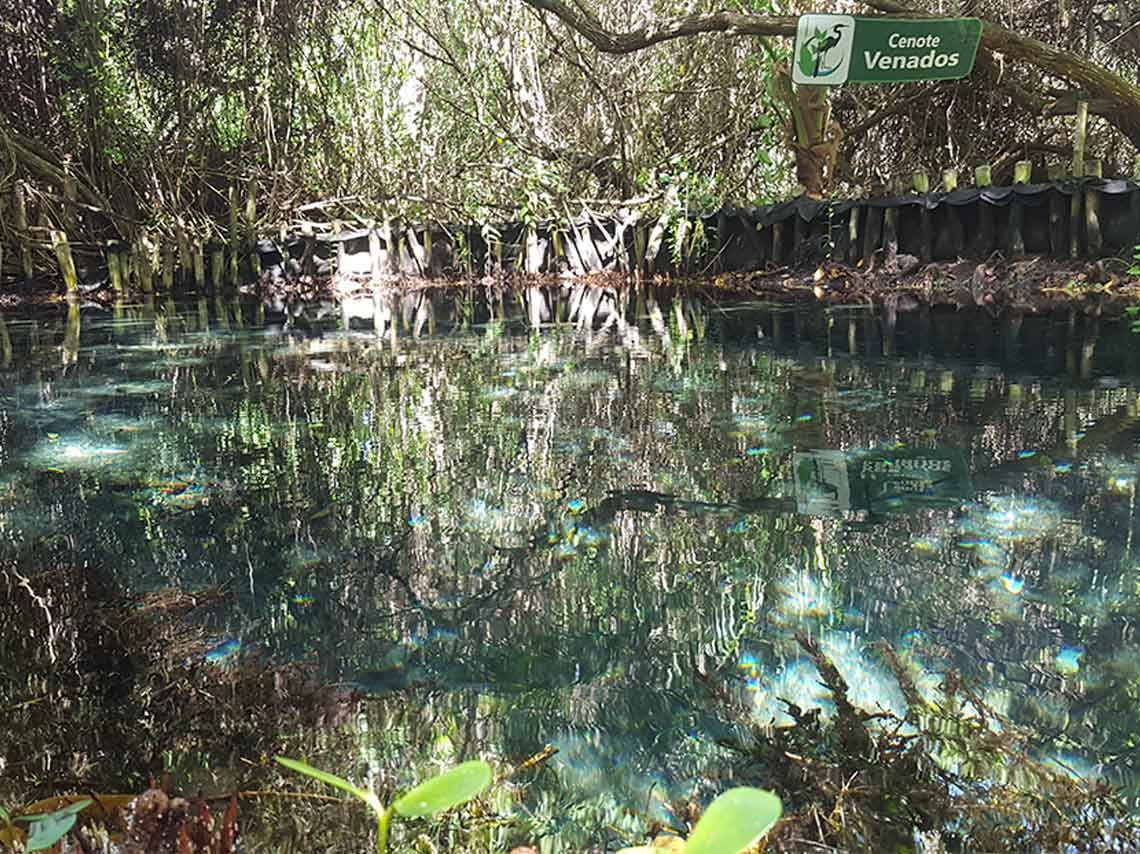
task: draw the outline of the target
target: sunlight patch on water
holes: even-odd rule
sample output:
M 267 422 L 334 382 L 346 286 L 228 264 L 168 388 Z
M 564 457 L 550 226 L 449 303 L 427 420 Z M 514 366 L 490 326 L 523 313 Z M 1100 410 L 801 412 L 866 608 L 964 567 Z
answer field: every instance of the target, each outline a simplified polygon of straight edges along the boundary
M 779 580 L 776 587 L 781 596 L 774 612 L 786 617 L 800 619 L 806 617 L 816 617 L 828 615 L 833 607 L 829 590 L 820 583 L 813 575 L 806 571 L 789 573 Z
M 818 708 L 823 719 L 829 720 L 836 710 L 830 692 L 822 685 L 819 672 L 812 661 L 805 657 L 798 657 L 773 670 L 759 666 L 753 674 L 751 662 L 747 662 L 747 687 L 752 696 L 755 719 L 765 724 L 772 722 L 776 727 L 791 726 L 794 722 L 781 698 L 792 702 L 805 710 Z M 906 713 L 905 699 L 894 677 L 886 667 L 865 655 L 863 637 L 855 631 L 827 631 L 820 636 L 819 643 L 822 650 L 836 667 L 848 685 L 848 698 L 853 705 L 867 712 L 888 712 L 901 719 Z M 745 669 L 742 658 L 737 665 Z
M 47 435 L 33 446 L 23 457 L 25 464 L 31 468 L 41 470 L 76 471 L 102 469 L 123 464 L 131 452 L 130 448 L 108 444 L 99 438 L 82 433 Z

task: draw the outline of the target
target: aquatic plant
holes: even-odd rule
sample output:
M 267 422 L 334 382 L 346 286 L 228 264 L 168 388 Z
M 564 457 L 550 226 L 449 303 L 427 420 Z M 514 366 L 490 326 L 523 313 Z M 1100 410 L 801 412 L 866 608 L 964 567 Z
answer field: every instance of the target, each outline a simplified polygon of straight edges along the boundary
M 771 829 L 782 816 L 781 800 L 772 792 L 748 787 L 738 787 L 722 793 L 707 808 L 686 841 L 669 839 L 669 845 L 665 850 L 687 854 L 736 854 L 754 843 Z M 663 847 L 656 841 L 651 845 L 624 849 L 618 854 L 651 854 L 662 851 Z
M 493 776 L 488 764 L 480 760 L 464 762 L 441 775 L 425 781 L 385 807 L 373 791 L 358 788 L 342 778 L 293 759 L 278 756 L 274 759 L 283 766 L 347 792 L 367 804 L 377 816 L 377 853 L 386 853 L 390 822 L 395 813 L 407 818 L 426 817 L 447 811 L 476 797 L 490 785 Z
M 74 825 L 78 814 L 92 803 L 92 799 L 84 799 L 50 812 L 22 815 L 11 819 L 6 812 L 0 809 L 0 819 L 8 826 L 13 821 L 26 822 L 29 826 L 25 847 L 26 851 L 36 851 L 50 848 L 63 838 Z
M 752 739 L 723 742 L 741 755 L 733 776 L 758 780 L 797 805 L 765 841 L 770 850 L 802 850 L 805 843 L 837 850 L 914 850 L 917 838 L 933 850 L 1035 850 L 1112 851 L 1138 850 L 1140 829 L 1117 794 L 1100 780 L 1082 778 L 1033 757 L 1033 735 L 992 708 L 954 671 L 946 672 L 938 692 L 923 691 L 909 665 L 884 643 L 877 648 L 907 701 L 902 718 L 888 711 L 864 712 L 849 699 L 850 686 L 822 644 L 799 633 L 796 642 L 818 671 L 821 683 L 832 696 L 834 712 L 828 721 L 814 709 L 803 709 L 788 701 L 793 726 L 773 728 L 752 724 Z M 728 694 L 717 693 L 726 708 L 732 701 Z M 741 720 L 748 720 L 749 708 L 740 709 Z

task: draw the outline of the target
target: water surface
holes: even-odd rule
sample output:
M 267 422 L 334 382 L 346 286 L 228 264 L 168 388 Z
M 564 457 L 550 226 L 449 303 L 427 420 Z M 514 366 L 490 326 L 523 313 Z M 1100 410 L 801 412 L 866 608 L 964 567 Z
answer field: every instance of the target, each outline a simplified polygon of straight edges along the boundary
M 453 753 L 524 757 L 552 742 L 559 814 L 585 825 L 612 823 L 625 807 L 659 813 L 669 796 L 710 792 L 727 760 L 715 743 L 728 727 L 698 676 L 712 675 L 760 722 L 787 722 L 784 699 L 832 711 L 815 670 L 793 641 L 796 631 L 818 637 L 866 710 L 906 711 L 901 693 L 871 644 L 884 640 L 913 665 L 920 689 L 934 697 L 947 670 L 961 671 L 996 711 L 1036 732 L 1035 752 L 1079 775 L 1100 775 L 1131 789 L 1139 720 L 1140 654 L 1134 639 L 1140 579 L 1134 552 L 1140 357 L 1126 326 L 1076 317 L 1010 318 L 919 313 L 883 318 L 864 310 L 795 310 L 763 305 L 639 298 L 606 322 L 529 325 L 527 307 L 477 300 L 420 304 L 378 338 L 372 324 L 322 317 L 291 324 L 255 305 L 219 300 L 7 318 L 0 381 L 0 556 L 67 554 L 133 592 L 228 585 L 234 594 L 208 617 L 209 662 L 221 668 L 249 657 L 313 663 L 326 679 L 402 703 L 419 724 L 359 735 L 368 768 L 392 767 L 412 739 L 447 739 Z M 929 459 L 953 461 L 956 477 L 910 489 L 895 477 L 834 488 L 823 469 L 872 461 L 893 471 Z M 542 790 L 521 808 L 541 813 Z

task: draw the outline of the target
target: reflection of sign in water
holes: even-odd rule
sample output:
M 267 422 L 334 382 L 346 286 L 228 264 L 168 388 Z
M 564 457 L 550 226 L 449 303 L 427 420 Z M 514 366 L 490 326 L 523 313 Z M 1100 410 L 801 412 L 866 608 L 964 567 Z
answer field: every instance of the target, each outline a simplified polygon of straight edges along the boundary
M 965 457 L 959 451 L 939 449 L 901 449 L 892 451 L 875 451 L 852 455 L 836 450 L 820 450 L 797 452 L 793 461 L 798 512 L 813 515 L 835 515 L 847 510 L 865 510 L 874 513 L 903 510 L 916 506 L 953 503 L 973 493 Z
M 834 515 L 850 508 L 850 484 L 848 474 L 848 458 L 844 452 L 835 450 L 818 450 L 794 454 L 795 483 L 798 512 L 813 515 Z

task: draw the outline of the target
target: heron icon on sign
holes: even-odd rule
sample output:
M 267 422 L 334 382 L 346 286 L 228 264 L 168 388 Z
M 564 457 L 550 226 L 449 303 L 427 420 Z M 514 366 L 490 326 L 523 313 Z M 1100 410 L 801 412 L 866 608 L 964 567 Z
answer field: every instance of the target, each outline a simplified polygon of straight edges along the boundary
M 854 19 L 849 16 L 835 15 L 804 15 L 798 21 L 793 80 L 799 84 L 836 85 L 846 81 L 851 56 L 855 27 Z

